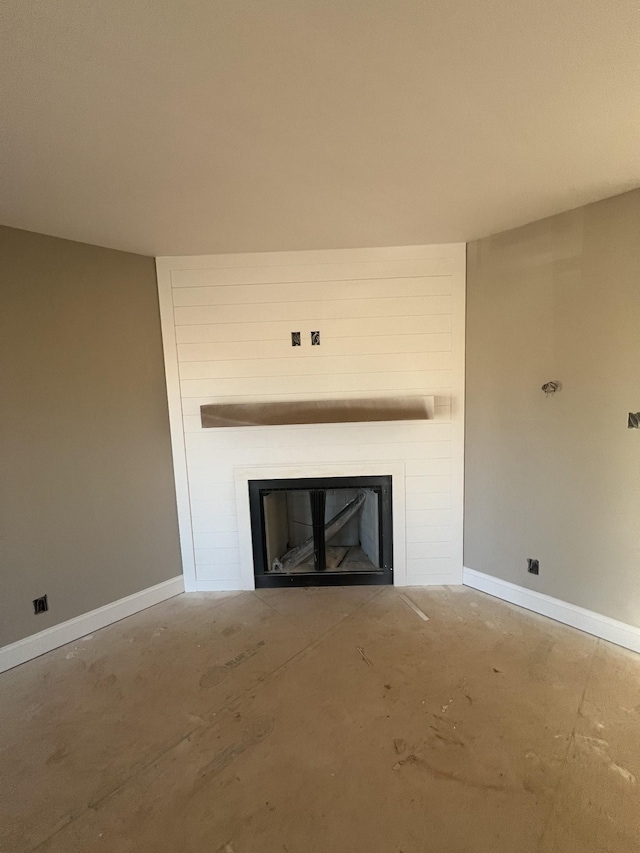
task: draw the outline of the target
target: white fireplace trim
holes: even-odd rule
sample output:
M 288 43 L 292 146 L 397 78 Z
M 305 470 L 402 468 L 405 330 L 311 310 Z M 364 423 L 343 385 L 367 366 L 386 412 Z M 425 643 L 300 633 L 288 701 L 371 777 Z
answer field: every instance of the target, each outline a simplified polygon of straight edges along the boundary
M 250 480 L 374 476 L 392 476 L 393 554 L 393 568 L 394 586 L 407 586 L 406 555 L 406 509 L 405 464 L 397 461 L 387 463 L 377 461 L 348 464 L 317 464 L 290 466 L 256 466 L 248 468 L 243 467 L 234 469 L 237 519 L 240 555 L 241 589 L 255 589 L 248 484 Z

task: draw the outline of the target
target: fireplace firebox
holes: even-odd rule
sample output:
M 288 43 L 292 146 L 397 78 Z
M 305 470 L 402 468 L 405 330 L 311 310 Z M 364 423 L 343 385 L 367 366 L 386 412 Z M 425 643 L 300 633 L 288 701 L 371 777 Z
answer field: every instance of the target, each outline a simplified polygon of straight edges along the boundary
M 363 476 L 260 480 L 248 481 L 255 583 L 257 588 L 289 586 L 319 586 L 393 583 L 392 498 L 392 476 Z

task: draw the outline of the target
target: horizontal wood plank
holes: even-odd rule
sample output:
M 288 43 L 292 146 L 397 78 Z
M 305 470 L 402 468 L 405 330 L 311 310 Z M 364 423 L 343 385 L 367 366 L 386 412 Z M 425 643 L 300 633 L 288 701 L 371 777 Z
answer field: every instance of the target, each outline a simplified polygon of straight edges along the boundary
M 237 519 L 235 513 L 232 515 L 223 514 L 218 511 L 214 513 L 207 512 L 193 513 L 193 533 L 214 533 L 220 537 L 221 547 L 237 547 Z M 206 505 L 210 499 L 210 495 L 204 490 L 202 491 L 203 497 L 199 500 L 195 497 L 192 502 Z M 235 509 L 234 505 L 230 504 L 226 509 L 227 513 L 230 509 Z M 210 491 L 212 494 L 215 490 L 215 484 Z M 228 543 L 223 545 L 223 539 Z
M 384 318 L 398 316 L 410 316 L 430 314 L 451 314 L 452 304 L 450 296 L 421 296 L 393 299 L 349 299 L 337 301 L 312 301 L 300 303 L 292 303 L 179 307 L 173 308 L 176 326 L 193 324 L 268 323 L 287 320 L 293 331 L 312 320 L 317 325 L 324 321 L 348 318 L 355 322 L 367 318 Z
M 218 524 L 218 513 L 213 512 L 205 515 L 193 516 L 193 529 L 194 543 L 201 541 L 196 538 L 201 535 L 215 537 L 214 544 L 215 547 L 229 548 L 237 549 L 239 543 L 237 530 L 220 530 Z M 207 547 L 203 545 L 197 545 L 197 547 Z M 212 540 L 208 540 L 210 545 Z
M 407 543 L 407 559 L 428 560 L 436 558 L 443 558 L 450 559 L 453 551 L 453 544 L 449 541 L 443 542 L 422 542 L 418 543 L 410 542 Z
M 442 475 L 418 476 L 407 475 L 405 482 L 406 491 L 407 495 L 412 494 L 430 494 L 440 492 L 445 493 L 450 491 L 450 477 Z
M 226 569 L 235 568 L 239 565 L 238 553 L 236 548 L 204 548 L 200 549 L 196 548 L 195 553 L 196 565 L 201 565 L 218 566 Z
M 316 301 L 319 295 L 318 283 L 294 282 L 245 285 L 225 285 L 181 288 L 174 291 L 173 300 L 175 307 L 293 303 Z M 451 294 L 452 282 L 450 275 L 425 277 L 353 280 L 349 281 L 322 281 L 320 290 L 323 300 L 339 301 L 347 299 L 367 300 L 373 298 L 394 298 L 393 293 L 398 297 L 434 296 Z
M 183 380 L 180 384 L 183 397 L 221 397 L 246 396 L 257 401 L 272 395 L 289 393 L 318 395 L 318 399 L 326 399 L 338 392 L 377 392 L 382 390 L 399 392 L 409 392 L 431 395 L 450 386 L 451 376 L 449 370 L 431 370 L 394 373 L 377 372 L 352 374 L 250 377 L 243 379 L 232 378 Z
M 422 527 L 432 526 L 443 527 L 450 527 L 452 520 L 451 510 L 447 509 L 430 510 L 422 509 L 420 510 L 408 510 L 406 513 L 406 520 L 407 526 Z
M 323 329 L 321 348 L 310 346 L 310 335 L 305 336 L 304 346 L 292 348 L 290 334 L 278 340 L 178 344 L 178 359 L 179 363 L 255 359 L 284 358 L 291 357 L 309 359 L 315 359 L 324 357 L 357 355 L 378 356 L 389 354 L 410 353 L 417 354 L 447 352 L 451 351 L 451 334 L 380 335 L 375 337 L 327 337 Z
M 324 318 L 321 330 L 323 339 L 352 339 L 365 338 L 451 333 L 452 319 L 449 313 L 439 314 L 369 317 L 359 318 L 356 324 L 350 319 L 341 316 L 331 319 Z M 284 342 L 289 346 L 291 341 L 290 331 L 301 331 L 304 341 L 308 340 L 310 331 L 317 328 L 314 317 L 302 322 L 300 327 L 292 328 L 291 322 L 284 320 L 277 320 L 251 323 L 240 321 L 235 323 L 223 324 L 214 321 L 206 323 L 201 319 L 191 325 L 182 325 L 175 328 L 176 340 L 178 344 L 189 343 L 220 343 L 270 340 Z
M 453 573 L 454 569 L 454 564 L 452 558 L 413 558 L 407 557 L 407 575 L 409 579 L 413 579 L 414 583 L 428 583 L 429 576 L 438 575 L 448 575 Z
M 352 453 L 358 453 L 362 447 L 386 444 L 414 444 L 419 448 L 423 446 L 449 442 L 451 435 L 451 425 L 447 423 L 437 424 L 433 422 L 389 422 L 298 425 L 279 426 L 267 429 L 260 427 L 253 428 L 237 427 L 225 430 L 205 431 L 198 436 L 190 436 L 186 445 L 190 452 L 205 452 L 232 453 L 236 451 L 267 450 L 281 446 L 306 448 L 322 446 L 342 446 Z
M 451 527 L 444 525 L 433 525 L 429 526 L 408 526 L 406 531 L 407 541 L 407 547 L 411 542 L 412 544 L 427 543 L 452 542 L 453 535 Z
M 376 359 L 369 355 L 344 355 L 340 356 L 320 355 L 314 358 L 299 358 L 294 355 L 281 358 L 269 358 L 226 360 L 197 361 L 181 363 L 179 372 L 181 380 L 269 377 L 319 376 L 336 377 L 345 374 L 370 374 L 375 364 L 386 373 L 406 373 L 418 371 L 450 370 L 452 363 L 451 352 L 432 352 L 430 353 L 390 353 Z M 297 349 L 293 348 L 291 352 L 295 353 Z
M 171 277 L 173 289 L 185 288 L 255 284 L 317 282 L 358 280 L 371 279 L 396 279 L 401 277 L 447 276 L 452 274 L 453 264 L 449 257 L 409 259 L 318 263 L 288 264 L 269 266 L 265 265 L 173 270 Z
M 445 492 L 427 492 L 417 493 L 411 492 L 406 494 L 406 506 L 407 510 L 421 510 L 448 509 L 451 505 L 451 495 L 449 490 Z

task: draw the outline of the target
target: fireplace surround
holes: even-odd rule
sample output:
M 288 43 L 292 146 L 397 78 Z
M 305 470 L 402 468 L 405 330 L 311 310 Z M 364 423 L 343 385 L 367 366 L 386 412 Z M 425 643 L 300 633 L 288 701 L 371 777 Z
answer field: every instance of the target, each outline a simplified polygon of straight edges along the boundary
M 390 475 L 393 483 L 393 585 L 459 583 L 462 576 L 462 529 L 464 394 L 464 245 L 445 245 L 188 257 L 156 259 L 184 581 L 187 591 L 251 590 L 255 585 L 248 480 Z M 312 346 L 309 334 L 320 329 L 320 346 Z M 292 346 L 293 331 L 300 333 L 302 346 Z

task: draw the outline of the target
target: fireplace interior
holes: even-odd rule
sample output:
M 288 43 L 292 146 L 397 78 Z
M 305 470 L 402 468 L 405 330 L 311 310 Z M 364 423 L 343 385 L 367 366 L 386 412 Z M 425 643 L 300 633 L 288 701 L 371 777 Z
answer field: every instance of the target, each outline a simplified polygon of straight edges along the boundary
M 286 586 L 306 586 L 392 583 L 392 542 L 391 481 L 389 477 L 322 478 L 250 481 L 249 486 L 255 579 L 257 587 Z

